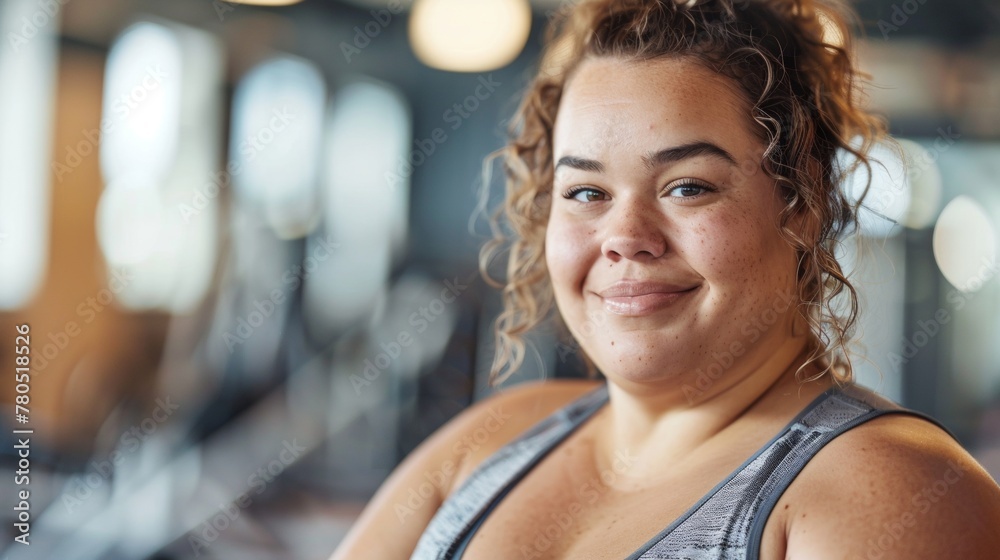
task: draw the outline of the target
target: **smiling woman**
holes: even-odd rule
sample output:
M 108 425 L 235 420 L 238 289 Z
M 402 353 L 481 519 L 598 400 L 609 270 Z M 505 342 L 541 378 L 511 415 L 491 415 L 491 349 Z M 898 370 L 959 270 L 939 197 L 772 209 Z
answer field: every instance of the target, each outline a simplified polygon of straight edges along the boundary
M 847 350 L 858 301 L 833 254 L 840 235 L 856 227 L 856 207 L 844 197 L 837 150 L 852 152 L 860 162 L 885 127 L 858 106 L 845 12 L 836 5 L 804 0 L 585 0 L 570 7 L 553 25 L 550 49 L 519 110 L 504 157 L 508 178 L 503 214 L 514 236 L 498 238 L 483 250 L 484 263 L 509 244 L 510 252 L 492 374 L 498 381 L 517 369 L 524 356 L 523 336 L 553 311 L 603 381 L 555 381 L 523 385 L 479 402 L 428 440 L 399 467 L 373 500 L 334 558 L 569 558 L 694 559 L 991 558 L 1000 545 L 1000 488 L 940 423 L 855 385 Z M 500 410 L 507 420 L 474 450 L 455 446 Z M 427 487 L 426 473 L 434 473 L 431 494 L 400 511 L 415 491 Z M 836 296 L 846 296 L 848 313 L 837 314 Z

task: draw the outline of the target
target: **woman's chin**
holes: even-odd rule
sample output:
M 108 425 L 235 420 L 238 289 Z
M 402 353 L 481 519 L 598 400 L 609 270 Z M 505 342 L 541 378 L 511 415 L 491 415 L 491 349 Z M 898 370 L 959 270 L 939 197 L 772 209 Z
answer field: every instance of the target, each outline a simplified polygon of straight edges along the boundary
M 657 357 L 654 361 L 651 357 L 640 356 L 635 354 L 625 354 L 602 360 L 598 365 L 605 376 L 612 380 L 645 385 L 650 384 L 660 385 L 666 383 L 676 383 L 683 379 L 685 371 L 677 367 L 677 363 Z

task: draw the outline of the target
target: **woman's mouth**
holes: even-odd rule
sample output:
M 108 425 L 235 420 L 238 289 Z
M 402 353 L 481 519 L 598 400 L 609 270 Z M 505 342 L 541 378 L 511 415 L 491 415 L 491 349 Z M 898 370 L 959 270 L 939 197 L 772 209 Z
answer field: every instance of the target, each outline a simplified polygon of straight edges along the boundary
M 640 316 L 652 314 L 671 306 L 695 292 L 701 285 L 681 286 L 674 284 L 651 282 L 633 282 L 623 281 L 597 293 L 603 300 L 605 310 L 609 313 L 622 316 Z

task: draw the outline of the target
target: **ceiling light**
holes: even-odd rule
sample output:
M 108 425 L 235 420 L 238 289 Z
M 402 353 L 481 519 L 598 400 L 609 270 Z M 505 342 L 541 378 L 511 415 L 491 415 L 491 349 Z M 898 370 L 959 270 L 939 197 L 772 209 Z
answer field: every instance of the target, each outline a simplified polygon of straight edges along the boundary
M 461 72 L 481 72 L 503 67 L 513 61 L 522 50 L 529 35 L 531 20 L 531 10 L 527 0 L 418 0 L 413 6 L 409 28 L 411 45 L 418 58 L 426 64 L 437 69 Z

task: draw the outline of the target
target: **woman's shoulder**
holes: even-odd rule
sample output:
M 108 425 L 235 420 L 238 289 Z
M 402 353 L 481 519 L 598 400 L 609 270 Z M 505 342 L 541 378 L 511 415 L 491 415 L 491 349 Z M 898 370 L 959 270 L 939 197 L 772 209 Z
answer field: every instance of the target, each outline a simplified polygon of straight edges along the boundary
M 833 558 L 853 557 L 881 559 L 939 557 L 986 558 L 1000 547 L 1000 487 L 975 459 L 947 432 L 930 420 L 912 414 L 894 413 L 876 417 L 845 432 L 828 443 L 802 470 L 776 505 L 786 537 L 786 557 Z
M 575 379 L 557 379 L 525 382 L 495 393 L 474 404 L 453 420 L 452 446 L 459 456 L 460 463 L 448 491 L 455 489 L 488 457 L 554 413 L 604 384 L 603 380 Z
M 437 510 L 447 497 L 482 460 L 550 414 L 599 386 L 599 381 L 573 380 L 524 383 L 492 395 L 472 405 L 440 428 L 409 454 L 380 488 L 333 556 L 334 560 L 356 558 L 393 558 L 409 556 Z M 386 527 L 392 527 L 393 539 L 385 539 Z

